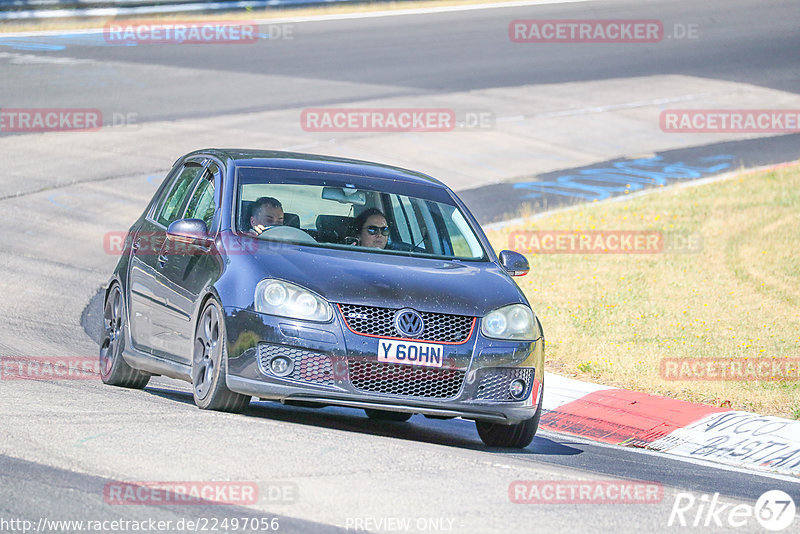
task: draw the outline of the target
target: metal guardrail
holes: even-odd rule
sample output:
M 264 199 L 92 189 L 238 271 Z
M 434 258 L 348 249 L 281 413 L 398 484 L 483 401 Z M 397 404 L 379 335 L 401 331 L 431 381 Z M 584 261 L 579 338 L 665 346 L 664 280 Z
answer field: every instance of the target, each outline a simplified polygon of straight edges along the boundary
M 376 0 L 0 0 L 0 21 L 15 21 L 76 18 L 134 16 L 179 13 L 194 13 L 241 10 L 249 8 L 259 8 L 328 5 L 338 3 L 370 3 Z

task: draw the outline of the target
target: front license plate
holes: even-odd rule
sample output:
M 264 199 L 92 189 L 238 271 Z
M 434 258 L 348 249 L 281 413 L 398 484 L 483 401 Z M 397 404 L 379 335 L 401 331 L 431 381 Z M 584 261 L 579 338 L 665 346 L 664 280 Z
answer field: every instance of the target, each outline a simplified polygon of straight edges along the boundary
M 378 360 L 382 362 L 434 367 L 442 367 L 443 355 L 443 346 L 435 344 L 414 342 L 378 339 Z

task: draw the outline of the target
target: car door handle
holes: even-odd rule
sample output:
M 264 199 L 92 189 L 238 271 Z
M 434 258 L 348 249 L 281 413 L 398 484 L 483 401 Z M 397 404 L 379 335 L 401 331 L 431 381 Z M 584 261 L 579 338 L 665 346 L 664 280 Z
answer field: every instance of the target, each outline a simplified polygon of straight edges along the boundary
M 164 267 L 168 259 L 167 255 L 165 254 L 160 254 L 157 259 L 158 263 L 160 267 Z
M 132 250 L 134 253 L 137 252 L 141 245 L 141 238 L 139 238 L 135 240 L 135 241 L 132 245 Z

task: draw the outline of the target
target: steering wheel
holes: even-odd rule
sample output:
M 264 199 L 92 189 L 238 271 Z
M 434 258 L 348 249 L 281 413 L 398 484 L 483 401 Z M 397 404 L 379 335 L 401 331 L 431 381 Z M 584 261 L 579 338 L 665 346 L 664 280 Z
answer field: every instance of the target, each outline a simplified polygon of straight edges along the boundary
M 262 239 L 289 241 L 299 243 L 317 243 L 317 241 L 310 235 L 301 229 L 290 226 L 272 226 L 265 229 L 258 237 Z

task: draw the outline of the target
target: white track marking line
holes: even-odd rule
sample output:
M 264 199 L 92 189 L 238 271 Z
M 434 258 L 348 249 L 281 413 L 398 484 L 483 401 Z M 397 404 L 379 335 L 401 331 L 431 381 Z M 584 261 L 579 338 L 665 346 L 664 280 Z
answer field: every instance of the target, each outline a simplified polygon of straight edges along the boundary
M 535 435 L 538 437 L 543 434 L 549 434 L 559 436 L 559 443 L 565 445 L 565 441 L 574 441 L 584 444 L 627 451 L 650 456 L 656 456 L 660 458 L 667 458 L 678 461 L 722 470 L 735 472 L 743 474 L 759 476 L 792 483 L 800 484 L 800 478 L 771 472 L 739 467 L 695 458 L 689 458 L 637 447 L 629 447 L 618 445 L 605 443 L 569 434 L 543 428 Z

